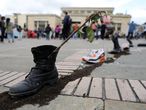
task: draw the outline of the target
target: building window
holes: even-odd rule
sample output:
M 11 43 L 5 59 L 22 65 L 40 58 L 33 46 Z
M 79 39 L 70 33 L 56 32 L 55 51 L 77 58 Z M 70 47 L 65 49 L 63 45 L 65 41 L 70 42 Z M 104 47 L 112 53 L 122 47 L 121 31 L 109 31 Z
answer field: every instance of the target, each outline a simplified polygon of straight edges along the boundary
M 118 23 L 117 26 L 117 30 L 121 31 L 121 23 Z
M 97 13 L 99 11 L 93 11 L 93 13 Z
M 74 14 L 78 14 L 79 12 L 80 11 L 76 10 L 75 9 Z
M 91 11 L 87 11 L 88 14 L 92 12 Z
M 69 14 L 73 13 L 71 12 L 73 11 L 68 11 Z
M 84 14 L 86 12 L 82 10 L 81 13 L 82 14 Z
M 48 21 L 34 21 L 34 25 L 35 29 L 39 29 L 38 28 L 42 30 L 45 30 L 46 25 L 47 27 Z

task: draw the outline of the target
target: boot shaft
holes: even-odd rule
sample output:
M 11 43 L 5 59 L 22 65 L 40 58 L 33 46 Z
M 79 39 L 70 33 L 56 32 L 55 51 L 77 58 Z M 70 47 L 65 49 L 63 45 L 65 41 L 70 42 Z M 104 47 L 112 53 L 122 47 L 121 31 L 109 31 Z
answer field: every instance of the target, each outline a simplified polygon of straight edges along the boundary
M 52 53 L 57 47 L 50 45 L 44 45 L 42 46 L 34 47 L 31 49 L 33 56 L 35 64 L 36 62 L 36 67 L 40 68 L 44 70 L 44 69 L 47 70 L 45 69 L 49 70 L 47 69 L 52 70 L 53 69 L 55 65 L 56 59 L 58 52 L 54 52 L 52 55 Z

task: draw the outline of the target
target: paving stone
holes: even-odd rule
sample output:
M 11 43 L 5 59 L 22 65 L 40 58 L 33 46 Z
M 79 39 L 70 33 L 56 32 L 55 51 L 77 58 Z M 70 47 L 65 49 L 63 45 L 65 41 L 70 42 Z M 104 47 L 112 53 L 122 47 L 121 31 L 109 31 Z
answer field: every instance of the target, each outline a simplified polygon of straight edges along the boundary
M 39 105 L 25 105 L 22 107 L 15 110 L 103 110 L 103 101 L 99 99 L 93 98 L 84 98 L 80 97 L 64 96 L 58 96 L 55 100 L 51 101 L 50 104 L 43 106 L 39 107 Z
M 18 83 L 23 80 L 24 80 L 28 73 L 24 74 L 24 75 L 20 77 L 15 80 L 14 80 L 11 82 L 5 85 L 6 87 L 10 87 L 16 84 L 17 83 Z
M 86 96 L 88 92 L 89 87 L 91 79 L 91 77 L 83 77 L 78 86 L 77 87 L 76 91 L 75 91 L 74 95 L 81 96 Z
M 141 81 L 144 85 L 146 88 L 146 81 Z
M 4 80 L 18 73 L 19 72 L 10 72 L 10 73 L 4 76 L 0 77 L 0 81 Z
M 138 80 L 129 80 L 131 85 L 138 96 L 141 102 L 146 102 L 146 90 Z
M 79 67 L 77 66 L 57 66 L 57 69 L 66 69 L 71 70 L 75 70 Z
M 102 98 L 102 78 L 93 78 L 91 85 L 90 92 L 89 93 L 89 97 L 95 97 Z
M 122 97 L 123 102 L 124 101 L 136 101 L 136 98 L 134 94 L 133 93 L 132 89 L 131 89 L 129 84 L 128 84 L 127 80 L 117 79 L 117 83 Z
M 7 71 L 0 73 L 0 77 L 1 77 L 8 74 L 9 72 L 10 74 L 10 71 Z
M 75 81 L 72 81 L 67 84 L 61 92 L 61 94 L 71 95 L 73 91 L 77 85 L 80 79 L 76 79 Z
M 106 101 L 105 102 L 105 109 L 103 110 L 146 110 L 146 104 L 135 103 L 129 102 L 115 101 L 108 100 Z
M 57 62 L 56 65 L 59 66 L 76 66 L 80 65 L 80 63 L 76 63 L 68 62 Z
M 111 99 L 120 100 L 117 88 L 115 82 L 115 80 L 113 79 L 105 79 L 105 85 L 106 97 L 107 99 Z
M 66 70 L 58 69 L 58 72 L 61 73 L 73 73 L 75 71 L 71 70 Z
M 55 64 L 60 65 L 80 65 L 80 63 L 73 62 L 75 63 L 68 61 L 64 62 L 59 62 Z
M 19 77 L 24 75 L 25 73 L 23 71 L 22 73 L 18 73 L 4 80 L 0 81 L 0 85 L 2 85 L 10 82 L 14 80 L 18 80 L 16 79 L 19 78 Z
M 67 76 L 72 74 L 71 73 L 61 72 L 59 72 L 59 75 L 63 76 Z

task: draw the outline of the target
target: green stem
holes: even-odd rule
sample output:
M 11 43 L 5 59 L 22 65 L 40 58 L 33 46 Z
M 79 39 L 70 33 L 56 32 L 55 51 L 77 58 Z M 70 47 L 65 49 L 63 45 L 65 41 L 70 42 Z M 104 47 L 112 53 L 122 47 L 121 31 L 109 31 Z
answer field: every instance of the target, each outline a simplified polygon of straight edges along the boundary
M 89 21 L 94 17 L 98 15 L 99 17 L 101 14 L 101 12 L 99 12 L 94 14 L 93 14 L 87 18 L 85 22 L 78 28 L 78 30 L 73 31 L 64 42 L 53 51 L 48 57 L 50 57 L 54 52 L 58 52 L 63 45 L 77 32 Z

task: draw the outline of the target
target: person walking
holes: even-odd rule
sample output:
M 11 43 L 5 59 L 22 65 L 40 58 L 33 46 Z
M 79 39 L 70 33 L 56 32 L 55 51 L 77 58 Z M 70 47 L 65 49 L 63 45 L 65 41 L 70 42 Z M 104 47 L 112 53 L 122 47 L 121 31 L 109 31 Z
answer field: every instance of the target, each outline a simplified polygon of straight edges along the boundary
M 71 28 L 72 20 L 70 16 L 69 16 L 67 12 L 64 12 L 65 16 L 63 20 L 63 24 L 62 35 L 64 40 L 69 36 Z
M 4 42 L 5 32 L 5 17 L 3 15 L 0 19 L 0 42 Z
M 6 31 L 9 44 L 12 40 L 12 44 L 14 41 L 13 29 L 13 25 L 11 21 L 10 23 L 10 18 L 7 18 L 6 21 Z
M 133 44 L 131 40 L 133 37 L 134 30 L 136 29 L 136 25 L 133 20 L 132 22 L 128 24 L 129 26 L 127 38 L 128 43 L 129 41 L 129 46 L 132 47 L 133 47 Z

